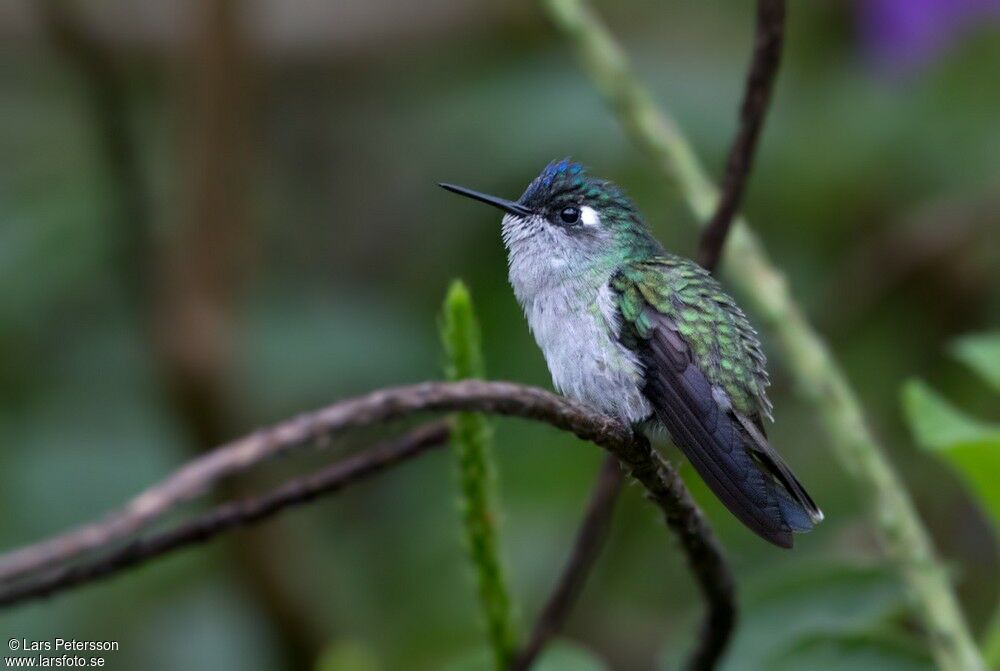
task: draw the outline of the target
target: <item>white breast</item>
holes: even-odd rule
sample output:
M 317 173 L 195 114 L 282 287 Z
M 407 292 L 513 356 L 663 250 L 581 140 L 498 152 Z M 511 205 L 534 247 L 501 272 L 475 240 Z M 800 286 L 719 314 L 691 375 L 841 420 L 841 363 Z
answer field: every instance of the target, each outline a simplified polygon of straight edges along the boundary
M 641 393 L 642 371 L 636 355 L 616 341 L 619 326 L 609 288 L 605 285 L 588 296 L 575 295 L 579 288 L 571 287 L 544 292 L 523 305 L 530 328 L 545 357 L 556 389 L 567 396 L 629 422 L 638 422 L 650 414 L 651 408 Z
M 525 313 L 529 327 L 544 355 L 556 389 L 568 397 L 631 423 L 638 422 L 650 416 L 651 408 L 641 393 L 642 369 L 636 355 L 616 341 L 620 326 L 610 290 L 606 284 L 590 290 L 571 280 L 543 288 L 529 296 L 524 294 L 512 267 L 511 280 Z

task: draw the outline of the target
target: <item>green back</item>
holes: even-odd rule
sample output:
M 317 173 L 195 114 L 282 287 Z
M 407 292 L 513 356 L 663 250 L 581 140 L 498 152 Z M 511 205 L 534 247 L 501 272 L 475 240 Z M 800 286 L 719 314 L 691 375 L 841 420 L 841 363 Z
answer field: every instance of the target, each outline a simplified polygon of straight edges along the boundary
M 743 312 L 708 272 L 690 260 L 667 253 L 642 260 L 628 262 L 621 267 L 610 283 L 617 293 L 619 309 L 626 325 L 621 336 L 626 345 L 635 348 L 648 336 L 652 326 L 646 308 L 652 308 L 670 319 L 693 352 L 696 363 L 709 381 L 725 390 L 738 411 L 749 417 L 761 416 L 771 418 L 771 405 L 765 393 L 769 381 L 765 366 L 766 360 L 756 333 Z

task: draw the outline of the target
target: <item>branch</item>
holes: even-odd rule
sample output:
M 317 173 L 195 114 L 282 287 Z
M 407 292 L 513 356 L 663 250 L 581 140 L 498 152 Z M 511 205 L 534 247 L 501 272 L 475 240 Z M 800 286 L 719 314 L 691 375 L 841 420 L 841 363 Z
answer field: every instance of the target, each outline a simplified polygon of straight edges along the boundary
M 667 472 L 668 477 L 655 478 L 656 487 L 647 487 L 647 496 L 665 512 L 667 524 L 678 537 L 685 552 L 689 569 L 697 576 L 699 588 L 708 605 L 699 640 L 685 666 L 692 671 L 707 671 L 715 668 L 722 657 L 736 624 L 737 612 L 734 580 L 718 542 L 684 485 L 679 474 L 654 451 L 649 467 L 658 465 Z M 644 479 L 633 471 L 632 475 L 641 481 Z
M 624 427 L 611 418 L 597 417 L 561 398 L 540 390 L 503 382 L 464 381 L 456 383 L 429 383 L 380 390 L 307 413 L 233 441 L 190 461 L 159 483 L 147 489 L 106 519 L 0 556 L 0 582 L 63 562 L 131 535 L 161 517 L 171 509 L 204 493 L 220 480 L 246 470 L 266 460 L 291 452 L 294 448 L 341 431 L 396 419 L 421 411 L 479 410 L 544 419 L 585 439 L 625 449 L 631 439 Z
M 264 495 L 226 503 L 172 529 L 135 540 L 104 556 L 78 565 L 46 571 L 40 575 L 0 590 L 0 607 L 47 596 L 107 577 L 179 549 L 206 542 L 225 532 L 265 520 L 286 509 L 310 502 L 319 497 L 335 493 L 355 483 L 380 473 L 392 466 L 446 443 L 451 433 L 448 424 L 442 421 L 424 425 L 397 439 L 389 441 L 308 475 L 293 479 Z
M 625 424 L 543 390 L 511 383 L 468 380 L 457 382 L 432 382 L 380 390 L 314 411 L 229 443 L 191 461 L 129 502 L 122 510 L 105 519 L 0 557 L 0 574 L 3 580 L 41 572 L 86 552 L 102 549 L 150 524 L 171 509 L 205 491 L 221 480 L 311 441 L 349 429 L 385 422 L 426 411 L 478 411 L 541 421 L 596 444 L 613 454 L 645 488 L 649 499 L 661 509 L 669 527 L 678 533 L 690 566 L 708 600 L 713 622 L 724 624 L 732 618 L 732 579 L 716 538 L 684 486 L 677 472 L 652 449 L 647 440 Z
M 652 449 L 646 439 L 621 422 L 540 389 L 510 383 L 469 380 L 450 383 L 427 383 L 381 390 L 324 408 L 227 444 L 191 462 L 131 501 L 123 510 L 109 518 L 0 557 L 0 572 L 6 581 L 30 573 L 39 579 L 11 587 L 4 595 L 3 604 L 74 586 L 107 575 L 146 558 L 140 551 L 170 551 L 173 536 L 154 537 L 161 546 L 139 546 L 139 550 L 125 548 L 110 561 L 78 569 L 50 569 L 87 551 L 99 550 L 153 522 L 181 502 L 190 500 L 222 479 L 319 438 L 348 429 L 389 421 L 423 411 L 479 411 L 542 421 L 600 446 L 615 456 L 646 489 L 648 498 L 661 509 L 669 527 L 676 533 L 688 557 L 688 563 L 708 601 L 710 613 L 707 627 L 715 631 L 704 641 L 727 640 L 734 612 L 732 577 L 715 536 L 691 498 L 677 472 Z M 199 535 L 197 521 L 193 530 L 176 533 Z
M 707 613 L 699 640 L 686 665 L 691 671 L 706 671 L 715 668 L 723 653 L 735 626 L 737 613 L 734 580 L 717 539 L 690 495 L 677 471 L 654 450 L 643 435 L 635 434 L 633 448 L 625 454 L 609 449 L 630 471 L 630 475 L 644 485 L 647 498 L 660 508 L 670 529 L 674 532 L 685 552 L 687 563 L 707 604 Z M 598 500 L 590 506 L 572 555 L 565 568 L 556 592 L 550 599 L 536 628 L 521 655 L 530 656 L 532 646 L 542 646 L 546 638 L 552 636 L 565 618 L 582 585 L 575 582 L 584 580 L 595 557 L 586 556 L 597 553 L 602 545 L 601 516 L 610 516 L 610 507 L 598 492 L 611 483 L 603 483 L 591 497 Z M 596 537 L 582 540 L 583 534 L 591 534 Z M 606 494 L 612 501 L 617 492 Z M 535 637 L 543 639 L 540 644 L 534 642 Z
M 738 284 L 775 337 L 774 342 L 784 356 L 789 375 L 817 412 L 835 453 L 869 502 L 869 521 L 880 530 L 888 551 L 910 592 L 927 633 L 927 642 L 939 666 L 946 671 L 980 671 L 986 668 L 972 638 L 940 562 L 904 486 L 864 418 L 857 396 L 823 341 L 792 298 L 781 275 L 743 219 L 738 217 L 730 237 L 729 276 Z M 673 121 L 658 108 L 632 72 L 623 50 L 597 16 L 580 0 L 545 0 L 545 6 L 559 29 L 575 44 L 588 74 L 635 145 L 676 182 L 698 220 L 707 220 L 716 205 L 717 190 L 707 177 L 689 142 Z
M 620 465 L 616 459 L 609 456 L 603 461 L 570 555 L 554 589 L 535 623 L 528 641 L 517 654 L 507 671 L 527 671 L 548 641 L 562 629 L 607 538 L 614 508 L 624 481 Z
M 754 54 L 747 75 L 743 100 L 740 111 L 740 127 L 729 151 L 722 187 L 722 194 L 712 217 L 703 230 L 700 241 L 699 260 L 702 266 L 711 271 L 717 266 L 731 222 L 741 203 L 761 129 L 768 110 L 780 62 L 784 38 L 785 0 L 758 0 L 757 7 Z

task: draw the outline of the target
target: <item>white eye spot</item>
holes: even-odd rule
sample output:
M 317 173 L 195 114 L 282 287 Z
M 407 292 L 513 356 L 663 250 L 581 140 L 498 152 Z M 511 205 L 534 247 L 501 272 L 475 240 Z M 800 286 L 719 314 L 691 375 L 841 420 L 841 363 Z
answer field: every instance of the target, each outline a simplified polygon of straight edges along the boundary
M 581 222 L 587 226 L 597 226 L 600 222 L 600 218 L 596 210 L 588 206 L 582 206 L 580 209 Z

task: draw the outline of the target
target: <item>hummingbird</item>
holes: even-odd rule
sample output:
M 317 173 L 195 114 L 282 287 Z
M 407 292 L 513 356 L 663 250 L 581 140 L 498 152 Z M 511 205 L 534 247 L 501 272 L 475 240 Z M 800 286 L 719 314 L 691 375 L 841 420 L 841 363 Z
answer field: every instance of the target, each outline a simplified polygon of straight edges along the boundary
M 809 531 L 824 515 L 766 437 L 764 420 L 773 421 L 765 356 L 757 334 L 742 310 L 707 270 L 687 258 L 668 253 L 652 234 L 631 200 L 611 181 L 591 176 L 581 164 L 564 158 L 550 163 L 515 202 L 444 182 L 441 188 L 502 209 L 502 238 L 508 254 L 509 281 L 548 366 L 556 390 L 566 396 L 642 430 L 664 428 L 714 494 L 749 529 L 778 547 L 791 548 L 794 534 Z

